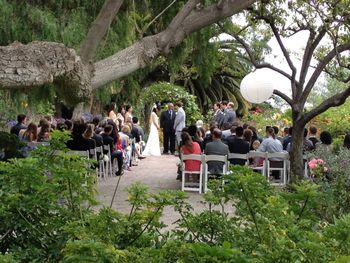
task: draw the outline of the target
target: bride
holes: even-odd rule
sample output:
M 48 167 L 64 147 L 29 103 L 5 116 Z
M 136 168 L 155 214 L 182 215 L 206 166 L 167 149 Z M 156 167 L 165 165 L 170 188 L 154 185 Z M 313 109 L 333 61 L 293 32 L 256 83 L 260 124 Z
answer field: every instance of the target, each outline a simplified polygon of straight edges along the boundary
M 158 110 L 156 106 L 154 106 L 150 117 L 150 131 L 147 143 L 142 155 L 149 156 L 149 155 L 156 156 L 161 156 L 158 129 L 160 128 L 159 125 L 159 119 L 157 115 Z

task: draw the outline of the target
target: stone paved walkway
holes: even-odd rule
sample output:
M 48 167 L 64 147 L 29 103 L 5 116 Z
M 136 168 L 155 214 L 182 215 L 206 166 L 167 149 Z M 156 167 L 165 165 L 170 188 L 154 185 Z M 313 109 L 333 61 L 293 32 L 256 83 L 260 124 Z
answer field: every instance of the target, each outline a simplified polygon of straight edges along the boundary
M 175 165 L 179 162 L 179 158 L 172 155 L 163 155 L 160 157 L 148 157 L 145 159 L 140 161 L 138 166 L 132 167 L 132 171 L 125 172 L 121 178 L 118 190 L 114 201 L 113 208 L 118 211 L 128 213 L 130 212 L 131 207 L 126 200 L 127 196 L 126 188 L 136 182 L 141 182 L 149 187 L 151 192 L 156 192 L 160 190 L 172 189 L 177 190 L 181 190 L 181 182 L 176 179 L 177 166 Z M 109 206 L 113 195 L 113 193 L 119 177 L 113 177 L 99 183 L 98 188 L 99 195 L 98 198 L 102 205 Z M 202 211 L 205 207 L 201 201 L 203 201 L 202 195 L 192 192 L 188 192 L 188 200 L 196 212 Z M 165 224 L 170 228 L 172 228 L 172 224 L 180 217 L 172 208 L 167 207 L 164 212 L 162 219 Z

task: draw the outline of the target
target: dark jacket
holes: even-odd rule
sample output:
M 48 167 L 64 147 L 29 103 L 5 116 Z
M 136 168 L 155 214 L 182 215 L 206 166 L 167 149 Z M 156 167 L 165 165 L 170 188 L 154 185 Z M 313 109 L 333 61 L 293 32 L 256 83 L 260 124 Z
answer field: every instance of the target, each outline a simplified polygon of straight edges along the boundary
M 67 141 L 67 147 L 72 150 L 81 151 L 93 149 L 96 147 L 96 144 L 94 140 L 92 139 L 86 139 L 81 136 L 82 135 L 77 135 L 72 137 L 72 139 Z
M 19 132 L 20 130 L 28 128 L 23 124 L 22 123 L 18 123 L 12 127 L 10 131 L 11 134 L 17 134 L 15 135 L 19 136 Z
M 230 153 L 245 154 L 249 152 L 250 150 L 249 143 L 241 138 L 234 137 L 232 136 L 227 139 L 229 150 Z M 230 159 L 230 163 L 233 164 L 245 165 L 245 161 L 240 159 Z
M 208 155 L 227 155 L 229 154 L 229 150 L 227 145 L 225 144 L 220 140 L 213 140 L 213 141 L 207 144 L 206 143 L 205 154 Z M 223 170 L 224 163 L 219 161 L 209 161 L 208 164 L 208 169 L 210 173 L 215 174 L 220 174 L 224 171 Z
M 175 111 L 173 110 L 170 111 L 172 112 L 171 115 L 169 110 L 165 110 L 167 111 L 163 111 L 160 116 L 160 126 L 163 130 L 163 132 L 168 133 L 169 133 L 173 132 L 173 128 L 176 115 Z

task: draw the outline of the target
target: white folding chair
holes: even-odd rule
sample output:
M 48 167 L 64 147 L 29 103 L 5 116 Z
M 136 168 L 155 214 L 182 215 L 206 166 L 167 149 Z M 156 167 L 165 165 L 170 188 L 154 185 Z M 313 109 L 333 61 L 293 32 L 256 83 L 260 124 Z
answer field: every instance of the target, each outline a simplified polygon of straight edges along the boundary
M 182 154 L 181 156 L 182 176 L 182 183 L 181 190 L 184 191 L 198 191 L 201 195 L 202 191 L 203 173 L 203 157 L 202 155 L 194 154 L 190 154 L 186 155 Z M 193 161 L 200 161 L 200 170 L 198 171 L 187 171 L 185 162 L 190 160 Z M 190 186 L 188 185 L 187 184 L 186 180 L 186 176 L 187 174 L 189 178 L 192 175 L 198 175 L 199 179 L 199 183 L 193 183 L 189 182 Z
M 113 167 L 111 159 L 111 156 L 110 145 L 103 145 L 103 152 L 106 156 L 107 154 L 108 159 L 105 164 L 106 171 L 106 175 L 112 177 L 113 175 Z
M 222 162 L 223 164 L 222 168 L 222 172 L 219 173 L 223 175 L 227 174 L 227 155 L 205 155 L 204 162 L 204 192 L 207 192 L 208 188 L 207 189 L 208 179 L 210 173 L 208 170 L 208 162 L 213 161 L 218 162 Z
M 103 159 L 104 155 L 103 150 L 103 146 L 100 146 L 95 148 L 96 154 L 96 159 L 98 163 L 98 176 L 103 179 L 106 179 L 107 175 L 105 165 L 105 163 Z
M 78 155 L 83 157 L 87 157 L 85 158 L 90 159 L 89 150 L 70 150 L 69 153 Z
M 280 179 L 279 183 L 276 184 L 280 185 L 286 185 L 288 181 L 288 177 L 287 172 L 289 160 L 289 153 L 287 152 L 276 152 L 274 153 L 267 153 L 267 178 L 269 182 L 269 179 L 270 171 L 280 171 Z
M 90 155 L 89 150 L 71 150 L 67 153 L 75 154 L 88 159 L 88 160 L 90 159 Z M 87 170 L 90 166 L 86 166 Z M 86 173 L 85 176 L 88 176 L 88 173 Z M 86 185 L 85 183 L 84 185 Z
M 254 164 L 249 166 L 255 171 L 259 171 L 265 178 L 266 176 L 266 167 L 267 153 L 265 152 L 254 151 L 250 151 L 248 154 L 248 157 L 253 159 L 253 163 L 261 158 L 263 159 L 262 165 L 261 165 L 258 163 Z
M 233 159 L 240 160 L 244 160 L 246 166 L 247 165 L 249 164 L 249 159 L 248 154 L 243 154 L 233 153 L 229 153 L 228 159 L 229 161 Z M 230 165 L 230 162 L 229 163 Z
M 303 156 L 304 170 L 304 177 L 307 178 L 309 177 L 309 173 L 308 158 L 305 156 Z

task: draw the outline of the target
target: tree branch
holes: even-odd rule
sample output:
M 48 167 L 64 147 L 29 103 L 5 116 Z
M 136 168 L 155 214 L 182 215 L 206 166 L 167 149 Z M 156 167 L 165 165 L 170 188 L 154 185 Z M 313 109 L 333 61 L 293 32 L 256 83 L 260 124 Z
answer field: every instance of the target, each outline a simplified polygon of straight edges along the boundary
M 302 62 L 302 66 L 300 72 L 299 82 L 302 87 L 304 86 L 305 81 L 308 70 L 315 50 L 322 39 L 325 35 L 327 30 L 323 27 L 315 38 L 315 33 L 311 31 L 310 30 L 310 35 L 306 46 Z
M 109 57 L 95 63 L 94 66 L 94 75 L 91 82 L 93 88 L 97 88 L 119 78 L 123 77 L 137 70 L 146 66 L 153 59 L 161 55 L 166 55 L 169 51 L 169 49 L 179 45 L 188 35 L 220 20 L 233 15 L 248 7 L 257 0 L 247 0 L 243 1 L 239 0 L 223 0 L 222 9 L 219 9 L 216 3 L 200 10 L 192 12 L 192 14 L 186 17 L 183 21 L 179 18 L 175 21 L 173 19 L 173 28 L 177 29 L 175 33 L 172 37 L 166 36 L 165 39 L 169 39 L 169 43 L 163 42 L 159 47 L 159 41 L 163 34 L 169 34 L 169 30 L 167 29 L 155 35 L 145 37 L 129 47 Z M 185 14 L 184 12 L 182 18 Z
M 152 23 L 153 23 L 168 10 L 177 0 L 174 0 L 165 8 L 155 17 L 154 18 L 153 20 L 149 22 L 143 31 L 143 33 L 149 28 Z
M 163 49 L 167 50 L 170 48 L 169 44 L 173 37 L 174 37 L 175 33 L 184 21 L 200 1 L 201 0 L 189 0 L 180 11 L 176 15 L 168 26 L 166 30 L 164 30 L 159 40 L 159 41 L 158 45 Z
M 250 61 L 257 69 L 262 68 L 268 68 L 282 75 L 290 80 L 292 80 L 292 76 L 280 69 L 276 67 L 275 67 L 269 63 L 258 63 L 255 58 L 253 52 L 250 48 L 248 44 L 241 38 L 238 35 L 231 32 L 226 32 L 237 40 L 236 41 L 240 43 L 246 51 L 249 57 Z
M 86 37 L 82 43 L 80 51 L 80 57 L 84 63 L 89 62 L 94 58 L 97 49 L 100 43 L 105 36 L 112 22 L 119 10 L 124 0 L 106 0 L 103 5 L 97 17 L 92 24 Z
M 345 103 L 346 99 L 350 96 L 350 85 L 346 90 L 331 97 L 322 102 L 320 105 L 313 109 L 309 112 L 305 113 L 304 118 L 306 122 L 308 122 L 313 118 L 318 115 L 324 112 L 331 107 L 334 107 L 339 106 Z
M 303 106 L 306 101 L 315 83 L 320 75 L 324 70 L 328 64 L 337 54 L 345 51 L 350 49 L 350 42 L 347 43 L 336 47 L 331 50 L 318 64 L 314 72 L 306 85 L 301 97 Z
M 278 96 L 285 100 L 291 107 L 293 103 L 293 102 L 291 98 L 290 98 L 285 94 L 278 90 L 274 90 L 273 93 Z
M 266 21 L 270 26 L 278 43 L 281 50 L 289 66 L 292 71 L 291 79 L 290 79 L 292 83 L 291 88 L 292 86 L 292 93 L 293 99 L 296 95 L 297 97 L 297 91 L 296 86 L 297 88 L 296 75 L 297 71 L 290 57 L 290 55 L 282 41 L 281 36 L 279 33 L 277 28 L 273 21 L 271 19 L 267 19 Z

